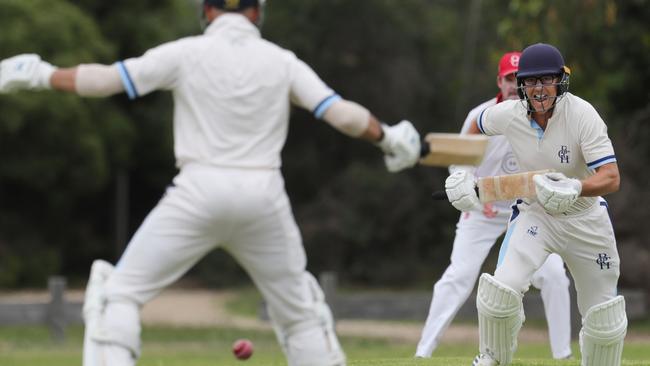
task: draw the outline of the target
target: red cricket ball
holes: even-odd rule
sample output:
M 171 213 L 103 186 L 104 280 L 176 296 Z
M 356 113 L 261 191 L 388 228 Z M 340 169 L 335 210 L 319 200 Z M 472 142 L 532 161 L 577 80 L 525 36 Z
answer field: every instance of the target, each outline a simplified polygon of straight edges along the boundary
M 239 339 L 233 343 L 233 348 L 232 346 L 233 353 L 237 359 L 241 360 L 245 360 L 251 357 L 253 350 L 253 345 L 251 341 L 247 339 Z

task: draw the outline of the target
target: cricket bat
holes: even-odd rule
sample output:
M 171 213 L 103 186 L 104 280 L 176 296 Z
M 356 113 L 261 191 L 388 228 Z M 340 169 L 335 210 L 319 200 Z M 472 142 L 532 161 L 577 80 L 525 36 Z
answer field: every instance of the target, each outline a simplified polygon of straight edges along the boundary
M 422 165 L 442 167 L 447 167 L 451 165 L 479 165 L 482 160 L 486 150 L 489 137 L 482 135 L 475 135 L 444 133 L 428 133 L 425 137 L 422 147 L 421 156 L 419 163 Z
M 533 176 L 537 174 L 542 174 L 554 171 L 547 168 L 547 170 L 541 170 L 531 171 L 508 175 L 482 177 L 478 179 L 476 190 L 481 203 L 487 203 L 499 201 L 510 201 L 519 198 L 534 198 L 536 195 L 535 185 L 533 181 Z M 433 193 L 434 200 L 447 200 L 447 196 L 445 191 L 438 191 Z

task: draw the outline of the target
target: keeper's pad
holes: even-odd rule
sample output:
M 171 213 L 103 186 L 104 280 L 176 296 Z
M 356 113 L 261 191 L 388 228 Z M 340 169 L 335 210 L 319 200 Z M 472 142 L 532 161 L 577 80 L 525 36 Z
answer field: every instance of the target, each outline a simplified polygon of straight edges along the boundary
M 620 366 L 623 348 L 627 327 L 627 319 L 625 311 L 625 302 L 622 296 L 617 297 L 592 307 L 588 310 L 583 320 L 583 326 L 580 333 L 580 347 L 582 355 L 582 366 Z
M 522 295 L 518 292 L 501 283 L 489 274 L 483 273 L 480 278 L 476 303 L 478 312 L 480 345 L 480 352 L 488 355 L 503 366 L 510 364 L 513 355 L 517 347 L 517 335 L 524 321 Z
M 311 274 L 306 273 L 307 288 L 312 304 L 313 318 L 283 328 L 274 322 L 274 329 L 288 361 L 288 366 L 346 366 L 346 359 L 335 332 L 333 318 L 330 308 L 325 302 L 324 295 L 317 281 Z M 268 310 L 272 315 L 272 309 Z

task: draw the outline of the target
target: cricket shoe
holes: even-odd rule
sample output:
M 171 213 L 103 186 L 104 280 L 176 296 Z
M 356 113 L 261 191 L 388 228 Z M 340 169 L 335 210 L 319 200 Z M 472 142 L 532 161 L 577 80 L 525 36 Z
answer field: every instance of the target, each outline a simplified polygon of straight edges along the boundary
M 497 366 L 500 364 L 488 355 L 482 354 L 478 354 L 475 358 L 472 363 L 472 366 Z

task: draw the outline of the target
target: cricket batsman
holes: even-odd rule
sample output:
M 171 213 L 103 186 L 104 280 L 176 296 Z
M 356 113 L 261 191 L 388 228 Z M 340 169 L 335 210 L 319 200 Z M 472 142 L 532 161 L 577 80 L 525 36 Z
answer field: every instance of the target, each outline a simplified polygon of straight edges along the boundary
M 578 305 L 582 318 L 580 345 L 582 366 L 620 366 L 627 323 L 624 298 L 617 293 L 620 264 L 612 223 L 609 216 L 607 202 L 601 197 L 619 190 L 620 176 L 612 143 L 607 133 L 607 126 L 591 104 L 568 92 L 570 72 L 559 50 L 551 44 L 538 43 L 528 47 L 522 52 L 516 77 L 519 100 L 505 101 L 482 111 L 469 127 L 469 132 L 506 136 L 522 171 L 552 169 L 556 172 L 534 175 L 536 199 L 519 199 L 513 207 L 499 262 L 494 275 L 484 274 L 480 277 L 476 303 L 479 321 L 479 353 L 472 366 L 504 366 L 510 364 L 517 346 L 517 336 L 524 319 L 522 297 L 529 287 L 533 275 L 553 252 L 559 254 L 567 265 L 575 281 Z M 448 197 L 453 206 L 462 211 L 470 211 L 480 206 L 472 173 L 458 171 L 448 176 L 445 186 Z
M 204 0 L 202 5 L 208 26 L 203 35 L 179 39 L 148 50 L 144 55 L 107 65 L 85 64 L 70 68 L 56 68 L 33 54 L 17 55 L 0 63 L 0 94 L 23 90 L 52 89 L 71 92 L 87 97 L 104 97 L 125 91 L 132 100 L 157 90 L 171 90 L 174 100 L 174 152 L 179 173 L 164 196 L 139 227 L 115 268 L 105 261 L 96 261 L 92 267 L 84 304 L 85 332 L 83 366 L 133 366 L 140 355 L 140 308 L 166 287 L 178 279 L 211 250 L 221 248 L 230 253 L 247 272 L 265 299 L 276 334 L 290 366 L 339 366 L 347 363 L 335 332 L 332 315 L 318 283 L 306 269 L 306 256 L 280 171 L 280 152 L 286 140 L 291 103 L 308 110 L 344 134 L 372 142 L 384 152 L 387 169 L 393 172 L 415 165 L 420 156 L 420 137 L 410 122 L 403 121 L 393 126 L 382 125 L 365 107 L 340 97 L 321 80 L 314 71 L 291 52 L 263 39 L 256 25 L 262 17 L 264 0 Z
M 512 202 L 501 201 L 482 205 L 476 210 L 461 213 L 457 225 L 450 264 L 435 285 L 429 311 L 415 355 L 417 357 L 429 357 L 439 344 L 441 338 L 460 308 L 466 301 L 473 289 L 484 261 L 498 238 L 505 232 L 510 216 Z M 569 282 L 562 259 L 556 254 L 551 254 L 540 268 L 533 274 L 531 281 L 534 286 L 540 289 L 547 320 L 552 356 L 557 359 L 571 358 L 571 335 Z M 451 166 L 450 171 L 466 169 L 477 177 L 513 174 L 519 171 L 518 163 L 505 136 L 491 136 L 482 162 L 478 167 L 462 166 Z M 508 100 L 518 100 L 515 72 L 517 73 L 521 52 L 507 52 L 501 58 L 498 66 L 496 82 L 499 89 L 497 96 L 481 104 L 470 111 L 460 131 L 466 133 L 474 119 L 485 109 Z

